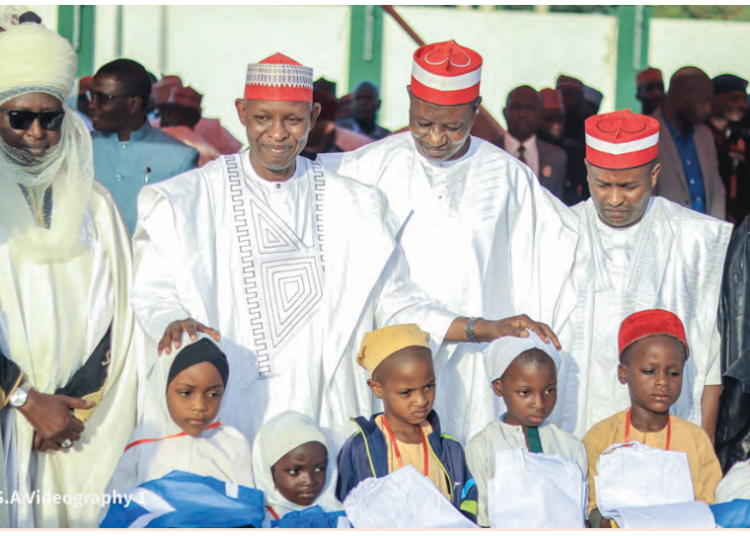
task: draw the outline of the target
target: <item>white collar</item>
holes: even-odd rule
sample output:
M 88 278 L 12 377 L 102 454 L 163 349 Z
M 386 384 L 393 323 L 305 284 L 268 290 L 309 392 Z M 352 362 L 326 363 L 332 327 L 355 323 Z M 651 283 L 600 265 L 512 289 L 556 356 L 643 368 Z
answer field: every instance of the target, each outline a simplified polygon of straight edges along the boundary
M 458 159 L 440 162 L 436 162 L 428 159 L 421 154 L 416 146 L 416 142 L 413 137 L 413 135 L 410 135 L 410 139 L 417 157 L 422 163 L 423 165 L 435 170 L 448 170 L 466 162 L 472 157 L 474 156 L 478 149 L 479 143 L 476 138 L 470 135 L 468 139 L 470 146 L 466 153 Z

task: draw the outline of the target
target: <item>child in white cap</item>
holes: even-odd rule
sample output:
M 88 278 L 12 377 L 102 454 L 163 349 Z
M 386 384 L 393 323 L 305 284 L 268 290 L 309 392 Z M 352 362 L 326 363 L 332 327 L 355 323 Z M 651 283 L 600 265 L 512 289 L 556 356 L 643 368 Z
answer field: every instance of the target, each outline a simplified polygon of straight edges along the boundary
M 552 343 L 545 343 L 534 333 L 530 331 L 527 338 L 505 337 L 494 341 L 485 351 L 484 359 L 486 371 L 494 393 L 503 399 L 507 410 L 499 419 L 491 422 L 478 434 L 471 439 L 466 448 L 467 463 L 478 487 L 477 523 L 485 527 L 489 526 L 487 507 L 487 482 L 495 476 L 495 453 L 500 450 L 522 448 L 530 452 L 558 455 L 572 459 L 578 464 L 585 478 L 587 467 L 586 450 L 581 440 L 546 421 L 555 407 L 557 396 L 557 370 L 560 364 L 560 354 Z

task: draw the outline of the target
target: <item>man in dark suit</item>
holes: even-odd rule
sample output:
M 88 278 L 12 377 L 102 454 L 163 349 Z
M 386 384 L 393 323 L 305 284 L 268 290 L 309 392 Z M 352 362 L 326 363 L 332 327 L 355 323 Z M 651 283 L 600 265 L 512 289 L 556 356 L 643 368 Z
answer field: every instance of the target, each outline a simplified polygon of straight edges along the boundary
M 545 88 L 540 91 L 543 105 L 542 118 L 537 134 L 539 139 L 563 150 L 567 157 L 567 166 L 565 174 L 565 185 L 562 200 L 567 206 L 573 206 L 588 199 L 590 195 L 587 180 L 587 170 L 585 164 L 585 145 L 579 143 L 570 138 L 564 138 L 565 124 L 565 109 L 561 93 L 557 89 Z
M 541 123 L 542 115 L 542 100 L 540 94 L 530 86 L 520 86 L 509 93 L 503 113 L 507 126 L 507 131 L 497 145 L 525 164 L 529 166 L 539 179 L 540 183 L 562 201 L 565 184 L 565 178 L 567 163 L 567 157 L 564 150 L 538 139 L 536 135 Z
M 726 215 L 725 189 L 719 173 L 719 166 L 714 138 L 710 129 L 703 123 L 710 117 L 713 94 L 712 81 L 703 71 L 695 67 L 683 67 L 672 76 L 663 109 L 652 114 L 660 122 L 659 141 L 659 158 L 662 168 L 659 180 L 654 190 L 655 194 L 697 211 L 724 220 Z
M 750 129 L 740 123 L 747 112 L 746 102 L 748 81 L 732 74 L 723 74 L 713 78 L 714 98 L 712 102 L 712 114 L 706 124 L 713 133 L 717 149 L 720 175 L 725 186 L 727 199 L 727 219 L 738 226 L 750 212 Z

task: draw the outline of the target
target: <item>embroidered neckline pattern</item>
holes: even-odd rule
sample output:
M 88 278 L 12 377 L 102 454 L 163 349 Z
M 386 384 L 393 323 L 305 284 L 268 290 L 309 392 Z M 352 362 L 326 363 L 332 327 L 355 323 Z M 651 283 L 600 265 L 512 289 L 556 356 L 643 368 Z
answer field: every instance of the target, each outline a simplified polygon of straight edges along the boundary
M 246 193 L 242 183 L 244 172 L 237 155 L 227 155 L 225 159 L 230 188 L 230 194 L 239 248 L 245 299 L 261 378 L 271 374 L 271 352 L 278 349 L 308 320 L 323 296 L 324 254 L 324 234 L 323 213 L 325 186 L 325 175 L 321 164 L 312 162 L 312 219 L 314 242 L 311 248 L 306 246 L 287 224 L 256 196 Z

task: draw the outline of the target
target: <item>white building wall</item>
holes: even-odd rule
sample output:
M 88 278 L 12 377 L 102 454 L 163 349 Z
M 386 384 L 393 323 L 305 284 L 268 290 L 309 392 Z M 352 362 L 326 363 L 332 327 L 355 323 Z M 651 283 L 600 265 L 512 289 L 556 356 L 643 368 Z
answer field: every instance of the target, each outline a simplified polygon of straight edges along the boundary
M 540 15 L 533 13 L 471 11 L 420 7 L 398 7 L 398 12 L 426 42 L 438 42 L 452 39 L 475 50 L 483 56 L 483 66 L 481 92 L 485 106 L 492 115 L 504 125 L 502 112 L 507 94 L 518 85 L 527 84 L 537 89 L 554 86 L 558 75 L 564 73 L 577 77 L 605 94 L 602 111 L 613 110 L 616 63 L 616 18 L 608 16 L 553 14 Z M 417 46 L 390 16 L 385 16 L 384 55 L 381 121 L 388 128 L 399 128 L 408 124 L 408 100 L 405 87 L 409 82 L 413 54 Z
M 662 69 L 666 86 L 672 74 L 682 66 L 691 65 L 701 68 L 711 77 L 728 72 L 750 80 L 750 55 L 745 51 L 750 39 L 750 22 L 715 21 L 651 18 L 650 32 L 649 65 Z
M 27 5 L 29 9 L 34 12 L 42 18 L 42 23 L 47 29 L 57 30 L 58 10 L 58 5 Z

